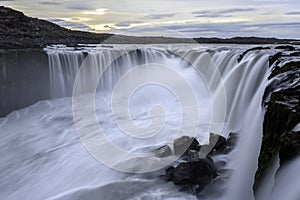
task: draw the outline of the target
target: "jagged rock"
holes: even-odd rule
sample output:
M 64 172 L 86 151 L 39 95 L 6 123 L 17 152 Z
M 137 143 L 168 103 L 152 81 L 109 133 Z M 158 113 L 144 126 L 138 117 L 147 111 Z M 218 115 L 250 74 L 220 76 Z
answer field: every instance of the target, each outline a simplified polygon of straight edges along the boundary
M 158 157 L 163 158 L 161 157 L 166 157 L 172 155 L 172 151 L 170 147 L 167 145 L 165 145 L 161 147 L 155 150 L 154 149 L 154 154 Z
M 176 185 L 182 186 L 183 188 L 191 190 L 195 195 L 195 187 L 197 192 L 201 192 L 203 188 L 218 176 L 215 164 L 214 163 L 210 156 L 206 156 L 201 152 L 199 148 L 209 148 L 211 156 L 217 153 L 228 153 L 232 150 L 235 145 L 237 141 L 237 133 L 230 133 L 227 140 L 223 137 L 213 133 L 210 133 L 210 137 L 209 141 L 212 145 L 204 145 L 200 146 L 197 140 L 192 137 L 184 136 L 175 140 L 174 145 L 178 150 L 176 151 L 185 152 L 181 156 L 180 163 L 175 167 L 171 166 L 165 170 L 164 180 L 168 181 L 172 181 Z M 227 163 L 219 163 L 219 166 L 223 166 Z
M 200 149 L 199 142 L 193 137 L 185 136 L 183 136 L 175 140 L 173 145 L 174 147 L 174 153 L 177 155 L 181 155 L 187 152 L 188 149 L 193 150 L 198 150 Z
M 197 185 L 200 190 L 209 183 L 215 178 L 217 177 L 216 169 L 215 168 L 212 159 L 208 157 L 204 158 L 198 160 L 200 161 L 191 162 L 187 162 L 181 163 L 177 166 L 166 169 L 166 174 L 165 179 L 168 181 L 172 181 L 176 185 Z
M 279 58 L 283 56 L 283 53 L 281 52 L 277 52 L 277 53 L 269 57 L 269 66 L 271 67 Z
M 300 155 L 300 131 L 292 131 L 288 133 L 287 133 L 282 141 L 282 144 L 280 150 L 279 149 L 280 163 L 281 165 L 287 162 Z
M 223 151 L 227 146 L 226 142 L 226 138 L 225 138 L 222 136 L 212 133 L 210 133 L 209 142 L 209 144 L 203 145 L 201 145 L 201 149 L 200 150 L 201 152 L 210 154 L 219 153 Z
M 238 134 L 236 133 L 230 133 L 226 141 L 226 148 L 221 152 L 227 154 L 232 151 L 237 143 L 238 139 Z

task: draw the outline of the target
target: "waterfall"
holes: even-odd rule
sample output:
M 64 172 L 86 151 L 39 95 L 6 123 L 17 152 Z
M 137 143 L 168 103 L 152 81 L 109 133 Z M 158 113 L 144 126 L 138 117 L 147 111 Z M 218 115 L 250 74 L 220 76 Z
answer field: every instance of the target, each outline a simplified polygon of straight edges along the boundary
M 119 199 L 123 198 L 134 199 L 172 199 L 176 198 L 195 199 L 193 195 L 179 191 L 175 185 L 165 182 L 159 178 L 163 170 L 152 163 L 158 159 L 144 159 L 141 163 L 142 157 L 124 157 L 110 149 L 109 143 L 129 154 L 143 155 L 152 150 L 165 144 L 170 144 L 179 135 L 195 136 L 202 144 L 207 143 L 210 131 L 227 137 L 231 131 L 238 134 L 238 143 L 231 153 L 214 157 L 215 163 L 223 163 L 220 176 L 203 191 L 204 199 L 222 199 L 227 200 L 254 199 L 252 188 L 256 169 L 262 135 L 262 126 L 264 114 L 262 99 L 270 71 L 267 60 L 273 51 L 255 52 L 248 52 L 239 63 L 238 59 L 248 46 L 238 48 L 233 46 L 225 48 L 191 45 L 114 45 L 110 47 L 100 45 L 95 47 L 69 48 L 62 46 L 54 46 L 46 48 L 49 60 L 51 100 L 42 101 L 30 107 L 17 111 L 1 122 L 0 131 L 6 133 L 0 142 L 0 146 L 6 144 L 17 144 L 0 149 L 0 153 L 9 152 L 6 156 L 0 157 L 1 171 L 6 171 L 6 179 L 0 183 L 0 190 L 7 188 L 5 193 L 0 194 L 0 199 L 18 199 L 22 198 L 35 199 Z M 107 163 L 105 159 L 98 161 L 97 148 L 101 148 L 100 157 L 106 154 L 113 162 Z M 99 129 L 106 135 L 98 138 Z M 161 163 L 169 163 L 168 159 L 159 159 Z M 86 135 L 79 134 L 81 130 L 86 131 Z M 14 126 L 18 122 L 18 131 Z M 131 172 L 142 172 L 135 175 Z M 96 120 L 89 120 L 92 116 Z M 285 169 L 282 173 L 288 173 Z
M 49 62 L 50 82 L 50 86 L 51 98 L 57 98 L 71 96 L 72 92 L 72 87 L 74 83 L 76 75 L 77 72 L 84 58 L 84 56 L 82 52 L 71 51 L 72 52 L 63 52 L 59 53 L 55 52 L 49 52 Z

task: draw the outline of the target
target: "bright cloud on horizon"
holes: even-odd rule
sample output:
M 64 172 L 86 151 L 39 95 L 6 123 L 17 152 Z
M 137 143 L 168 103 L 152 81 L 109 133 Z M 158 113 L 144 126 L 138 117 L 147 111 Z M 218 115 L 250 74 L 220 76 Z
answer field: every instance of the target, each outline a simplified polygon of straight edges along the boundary
M 170 31 L 177 32 L 182 36 L 189 37 L 222 37 L 249 36 L 274 37 L 283 38 L 299 38 L 300 26 L 299 18 L 300 16 L 300 2 L 297 0 L 287 0 L 283 1 L 275 0 L 250 0 L 246 1 L 236 0 L 227 0 L 226 2 L 219 0 L 212 0 L 208 1 L 200 0 L 187 0 L 183 1 L 177 0 L 114 0 L 107 1 L 103 0 L 91 0 L 87 1 L 73 0 L 42 0 L 38 1 L 30 0 L 0 0 L 1 5 L 8 6 L 18 10 L 23 11 L 26 15 L 45 19 L 65 27 L 72 29 L 88 31 L 117 33 L 131 35 L 148 35 L 149 30 L 158 35 L 169 36 Z

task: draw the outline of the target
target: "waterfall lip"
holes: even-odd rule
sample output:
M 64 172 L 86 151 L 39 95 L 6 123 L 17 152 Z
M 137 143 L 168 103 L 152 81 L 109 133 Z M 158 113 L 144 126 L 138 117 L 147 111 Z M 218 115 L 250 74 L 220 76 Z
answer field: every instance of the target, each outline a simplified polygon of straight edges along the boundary
M 83 62 L 77 74 L 73 90 L 72 103 L 74 123 L 82 144 L 90 154 L 100 162 L 105 165 L 116 170 L 131 173 L 142 173 L 155 171 L 163 168 L 174 162 L 180 155 L 166 158 L 167 159 L 158 159 L 151 153 L 130 153 L 123 150 L 111 143 L 106 137 L 98 122 L 95 112 L 95 95 L 98 83 L 105 70 L 111 66 L 109 65 L 122 56 L 126 55 L 128 49 L 124 50 L 114 50 L 114 53 L 106 57 L 105 60 L 101 60 L 102 64 L 98 63 L 100 71 L 96 75 L 95 79 L 89 79 L 88 87 L 87 91 L 91 91 L 93 95 L 88 95 L 89 98 L 81 98 L 84 93 L 82 89 L 83 77 L 82 75 L 86 73 L 85 70 L 88 70 L 93 59 L 92 55 L 97 55 L 97 53 L 88 55 Z M 226 95 L 223 81 L 219 71 L 211 57 L 210 54 L 202 50 L 198 51 L 183 52 L 179 49 L 174 48 L 172 49 L 168 49 L 168 53 L 172 52 L 176 56 L 189 63 L 204 80 L 208 88 L 210 94 L 212 106 L 212 113 L 208 130 L 208 132 L 212 132 L 221 135 L 224 126 L 226 113 Z M 201 148 L 200 151 L 202 156 L 206 155 L 210 152 L 214 145 L 211 145 L 211 148 Z M 87 119 L 91 120 L 90 122 L 96 126 L 87 127 L 83 124 L 81 119 Z M 153 50 L 153 48 L 148 48 L 137 46 L 129 46 L 129 49 Z M 178 132 L 179 136 L 194 134 L 194 130 L 190 133 Z M 134 166 L 135 162 L 148 164 L 148 166 Z M 80 103 L 85 105 L 85 110 L 81 110 L 78 106 Z M 111 50 L 106 50 L 102 49 L 101 53 L 109 52 Z M 195 120 L 198 121 L 198 115 L 194 115 Z M 211 142 L 216 144 L 218 138 L 216 136 L 216 140 Z M 183 98 L 182 102 L 186 100 L 190 98 Z M 197 108 L 197 103 L 192 104 Z M 125 159 L 125 162 L 119 162 Z M 194 128 L 198 129 L 198 125 Z M 93 129 L 97 126 L 97 130 Z M 176 79 L 172 81 L 176 82 Z

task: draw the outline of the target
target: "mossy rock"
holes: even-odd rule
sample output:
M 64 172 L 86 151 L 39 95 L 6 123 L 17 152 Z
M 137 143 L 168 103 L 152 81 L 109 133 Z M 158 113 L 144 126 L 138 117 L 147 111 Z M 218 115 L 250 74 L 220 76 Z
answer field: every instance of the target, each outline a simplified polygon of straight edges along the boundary
M 280 77 L 280 83 L 276 85 L 275 92 L 272 93 L 270 100 L 266 104 L 266 111 L 263 124 L 263 135 L 260 154 L 258 160 L 258 168 L 255 177 L 254 189 L 256 189 L 261 179 L 265 172 L 269 167 L 275 155 L 279 152 L 280 164 L 282 165 L 299 155 L 300 149 L 300 133 L 291 130 L 300 122 L 300 87 L 299 83 L 300 69 L 300 62 L 296 61 L 290 61 L 283 65 L 282 67 L 276 66 L 269 78 L 270 79 L 285 73 L 285 75 Z

